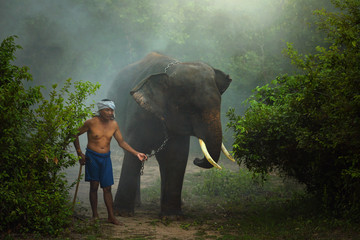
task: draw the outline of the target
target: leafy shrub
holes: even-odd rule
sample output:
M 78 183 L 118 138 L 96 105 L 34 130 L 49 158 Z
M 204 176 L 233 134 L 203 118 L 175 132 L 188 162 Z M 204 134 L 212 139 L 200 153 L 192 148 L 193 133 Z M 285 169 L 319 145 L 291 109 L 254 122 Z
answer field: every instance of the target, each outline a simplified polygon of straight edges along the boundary
M 25 87 L 23 82 L 33 80 L 26 67 L 17 67 L 10 63 L 15 59 L 14 54 L 20 46 L 14 44 L 14 36 L 5 39 L 2 43 L 0 49 L 0 109 L 1 113 L 0 118 L 0 203 L 0 231 L 32 232 L 44 234 L 58 234 L 64 226 L 68 224 L 72 213 L 68 193 L 69 187 L 62 170 L 76 163 L 77 157 L 67 151 L 67 147 L 74 139 L 76 132 L 83 120 L 91 114 L 90 107 L 85 106 L 84 101 L 99 88 L 99 84 L 92 84 L 88 82 L 77 82 L 72 86 L 70 78 L 63 87 L 58 92 L 54 84 L 48 100 L 41 94 L 41 87 Z M 74 87 L 74 92 L 69 91 Z
M 254 189 L 261 186 L 254 183 L 253 175 L 248 171 L 231 172 L 226 169 L 220 171 L 212 169 L 211 170 L 205 171 L 201 173 L 204 177 L 203 183 L 197 186 L 196 192 L 205 195 L 212 197 L 218 197 L 226 199 L 230 201 L 238 200 L 241 195 L 248 195 L 252 193 Z
M 260 201 L 266 199 L 271 196 L 279 199 L 283 198 L 290 199 L 294 194 L 302 192 L 302 186 L 294 182 L 286 182 L 280 181 L 279 177 L 271 176 L 266 176 L 266 181 L 262 181 L 259 175 L 253 173 L 245 169 L 240 168 L 239 171 L 234 172 L 226 169 L 220 171 L 216 169 L 211 169 L 200 173 L 202 180 L 196 187 L 194 191 L 197 194 L 208 196 L 216 202 L 218 198 L 223 199 L 230 203 L 248 202 L 255 200 Z
M 360 101 L 359 60 L 360 2 L 351 0 L 345 1 L 333 1 L 342 11 L 335 13 L 329 13 L 322 10 L 317 12 L 321 19 L 319 26 L 328 33 L 329 48 L 317 47 L 317 54 L 304 56 L 300 55 L 290 43 L 286 52 L 297 67 L 300 73 L 296 75 L 279 77 L 269 85 L 256 88 L 254 94 L 248 101 L 250 106 L 243 117 L 235 115 L 234 110 L 230 110 L 227 114 L 230 120 L 229 126 L 235 131 L 234 153 L 239 162 L 244 164 L 250 169 L 263 174 L 276 170 L 287 176 L 294 177 L 306 185 L 308 190 L 322 200 L 325 207 L 337 214 L 347 215 L 348 217 L 359 218 L 360 208 Z

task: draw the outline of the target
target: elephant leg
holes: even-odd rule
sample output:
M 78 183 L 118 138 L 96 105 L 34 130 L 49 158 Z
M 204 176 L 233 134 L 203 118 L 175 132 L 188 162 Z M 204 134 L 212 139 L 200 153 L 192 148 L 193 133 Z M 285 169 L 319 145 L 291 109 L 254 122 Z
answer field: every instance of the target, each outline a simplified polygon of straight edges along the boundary
M 115 196 L 114 205 L 114 210 L 117 215 L 126 216 L 133 216 L 134 214 L 135 202 L 137 190 L 139 188 L 139 184 L 141 163 L 136 157 L 129 153 L 125 152 L 118 188 Z
M 165 148 L 160 152 L 156 156 L 159 163 L 161 178 L 161 216 L 171 216 L 169 215 L 182 216 L 181 205 L 181 195 L 183 183 L 184 175 L 188 159 L 190 136 L 176 136 L 170 138 Z

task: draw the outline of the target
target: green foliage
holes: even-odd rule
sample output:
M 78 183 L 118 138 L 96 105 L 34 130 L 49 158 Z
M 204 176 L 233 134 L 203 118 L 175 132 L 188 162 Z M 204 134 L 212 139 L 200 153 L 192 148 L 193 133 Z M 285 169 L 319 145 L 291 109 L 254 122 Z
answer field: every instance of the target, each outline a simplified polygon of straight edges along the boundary
M 320 37 L 308 26 L 313 18 L 312 11 L 321 8 L 327 8 L 330 4 L 328 0 L 286 0 L 258 0 L 254 1 L 242 0 L 235 1 L 187 0 L 156 0 L 152 1 L 140 0 L 105 1 L 101 0 L 74 0 L 65 5 L 61 2 L 45 3 L 38 14 L 31 14 L 25 18 L 13 18 L 14 23 L 23 26 L 27 30 L 22 33 L 26 40 L 26 50 L 20 60 L 32 63 L 32 71 L 37 81 L 47 85 L 48 76 L 58 79 L 64 79 L 65 75 L 72 71 L 80 76 L 90 75 L 100 79 L 104 77 L 103 68 L 108 72 L 117 73 L 120 66 L 124 66 L 138 60 L 151 51 L 159 51 L 183 61 L 204 61 L 230 74 L 234 80 L 230 87 L 242 92 L 236 95 L 242 96 L 257 85 L 267 83 L 289 66 L 288 61 L 281 56 L 281 49 L 285 47 L 285 40 L 301 44 L 303 50 L 308 51 Z M 37 1 L 22 4 L 15 1 L 4 4 L 4 9 L 15 15 L 14 11 L 24 11 L 28 8 L 36 8 Z M 66 19 L 60 20 L 54 16 L 66 13 Z M 6 22 L 8 15 L 2 15 L 0 19 Z M 88 36 L 96 28 L 96 34 Z M 80 53 L 82 61 L 77 61 Z M 93 46 L 97 47 L 89 51 Z M 74 63 L 77 67 L 74 71 Z
M 32 232 L 50 234 L 58 234 L 62 227 L 69 223 L 69 217 L 72 213 L 68 198 L 68 191 L 69 185 L 64 177 L 62 170 L 76 163 L 77 157 L 67 151 L 67 147 L 74 139 L 76 132 L 83 120 L 91 114 L 90 107 L 85 106 L 84 101 L 99 88 L 99 84 L 92 84 L 88 82 L 75 82 L 74 87 L 74 92 L 70 92 L 72 85 L 70 79 L 66 81 L 63 88 L 58 92 L 54 84 L 49 99 L 45 99 L 41 93 L 41 87 L 24 88 L 24 82 L 32 79 L 26 67 L 18 67 L 11 64 L 15 57 L 15 50 L 21 47 L 14 44 L 14 37 L 8 37 L 2 42 L 0 50 L 0 109 L 2 113 L 0 117 L 1 124 L 0 129 L 0 200 L 1 204 L 0 209 L 0 232 L 11 230 L 25 232 Z
M 335 13 L 320 10 L 316 12 L 321 20 L 319 25 L 328 35 L 327 40 L 330 47 L 316 47 L 317 54 L 301 55 L 289 43 L 286 53 L 301 73 L 297 75 L 279 77 L 270 84 L 256 88 L 254 94 L 248 101 L 249 107 L 244 116 L 237 116 L 232 109 L 227 114 L 230 120 L 229 126 L 235 131 L 234 153 L 239 162 L 244 164 L 250 169 L 258 173 L 265 174 L 272 171 L 278 171 L 287 176 L 293 177 L 305 184 L 310 192 L 315 193 L 318 198 L 322 200 L 325 207 L 335 213 L 358 219 L 360 208 L 360 139 L 360 101 L 359 62 L 360 2 L 351 0 L 332 2 L 343 11 Z
M 261 181 L 260 176 L 242 168 L 235 172 L 224 169 L 220 171 L 213 169 L 201 172 L 202 182 L 197 185 L 194 189 L 194 193 L 198 195 L 207 196 L 215 202 L 222 201 L 232 205 L 237 204 L 244 204 L 244 202 L 251 202 L 256 200 L 258 202 L 267 201 L 270 197 L 279 200 L 292 198 L 295 194 L 303 192 L 303 188 L 300 184 L 290 181 L 286 182 L 282 182 L 279 177 L 269 176 L 266 177 L 266 181 Z
M 220 171 L 212 169 L 201 174 L 204 176 L 204 182 L 197 186 L 195 192 L 215 198 L 221 198 L 226 199 L 229 201 L 236 201 L 245 196 L 248 196 L 256 192 L 261 188 L 261 184 L 255 182 L 252 175 L 249 171 L 245 171 L 241 170 L 238 172 L 231 172 L 228 170 L 224 169 Z

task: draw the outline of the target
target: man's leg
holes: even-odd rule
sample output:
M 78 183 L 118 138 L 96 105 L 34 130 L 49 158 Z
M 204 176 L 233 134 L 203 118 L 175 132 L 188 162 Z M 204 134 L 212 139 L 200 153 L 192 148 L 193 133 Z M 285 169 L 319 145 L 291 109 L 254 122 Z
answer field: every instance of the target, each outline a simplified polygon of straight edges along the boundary
M 90 181 L 90 191 L 89 195 L 91 207 L 92 208 L 92 212 L 93 216 L 92 217 L 93 219 L 97 219 L 99 218 L 97 210 L 98 200 L 98 198 L 97 193 L 98 195 L 99 182 L 95 181 Z
M 114 215 L 113 206 L 113 199 L 111 191 L 111 186 L 110 186 L 103 188 L 103 191 L 104 201 L 106 205 L 108 213 L 108 222 L 118 225 L 122 225 L 122 223 L 117 220 Z

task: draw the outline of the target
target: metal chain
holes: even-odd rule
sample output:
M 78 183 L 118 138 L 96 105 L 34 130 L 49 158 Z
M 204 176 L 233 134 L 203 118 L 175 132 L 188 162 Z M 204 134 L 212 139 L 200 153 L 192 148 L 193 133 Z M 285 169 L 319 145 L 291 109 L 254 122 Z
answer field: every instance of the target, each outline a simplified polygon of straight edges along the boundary
M 163 122 L 163 127 L 165 135 L 165 138 L 163 142 L 157 150 L 152 153 L 146 156 L 149 158 L 155 155 L 164 149 L 165 146 L 169 139 L 169 137 L 168 137 L 164 123 Z M 164 72 L 166 73 L 168 69 L 172 66 L 180 63 L 179 61 L 175 60 L 171 62 L 165 67 Z M 144 171 L 144 161 L 142 161 L 142 163 L 140 171 L 140 175 L 143 175 Z
M 157 150 L 156 150 L 152 153 L 147 155 L 148 159 L 149 158 L 155 155 L 161 151 L 165 148 L 167 141 L 168 143 L 169 138 L 167 134 L 166 129 L 164 123 L 163 124 L 163 128 L 165 136 L 165 138 L 163 142 Z M 144 165 L 145 161 L 142 161 L 141 169 L 140 171 L 140 175 L 143 175 Z
M 166 144 L 169 139 L 167 136 L 159 148 L 151 154 L 148 155 L 148 159 L 149 158 L 157 154 L 158 153 L 163 150 Z
M 142 161 L 142 163 L 140 171 L 140 175 L 143 175 L 144 174 L 143 169 L 144 171 L 144 161 Z

